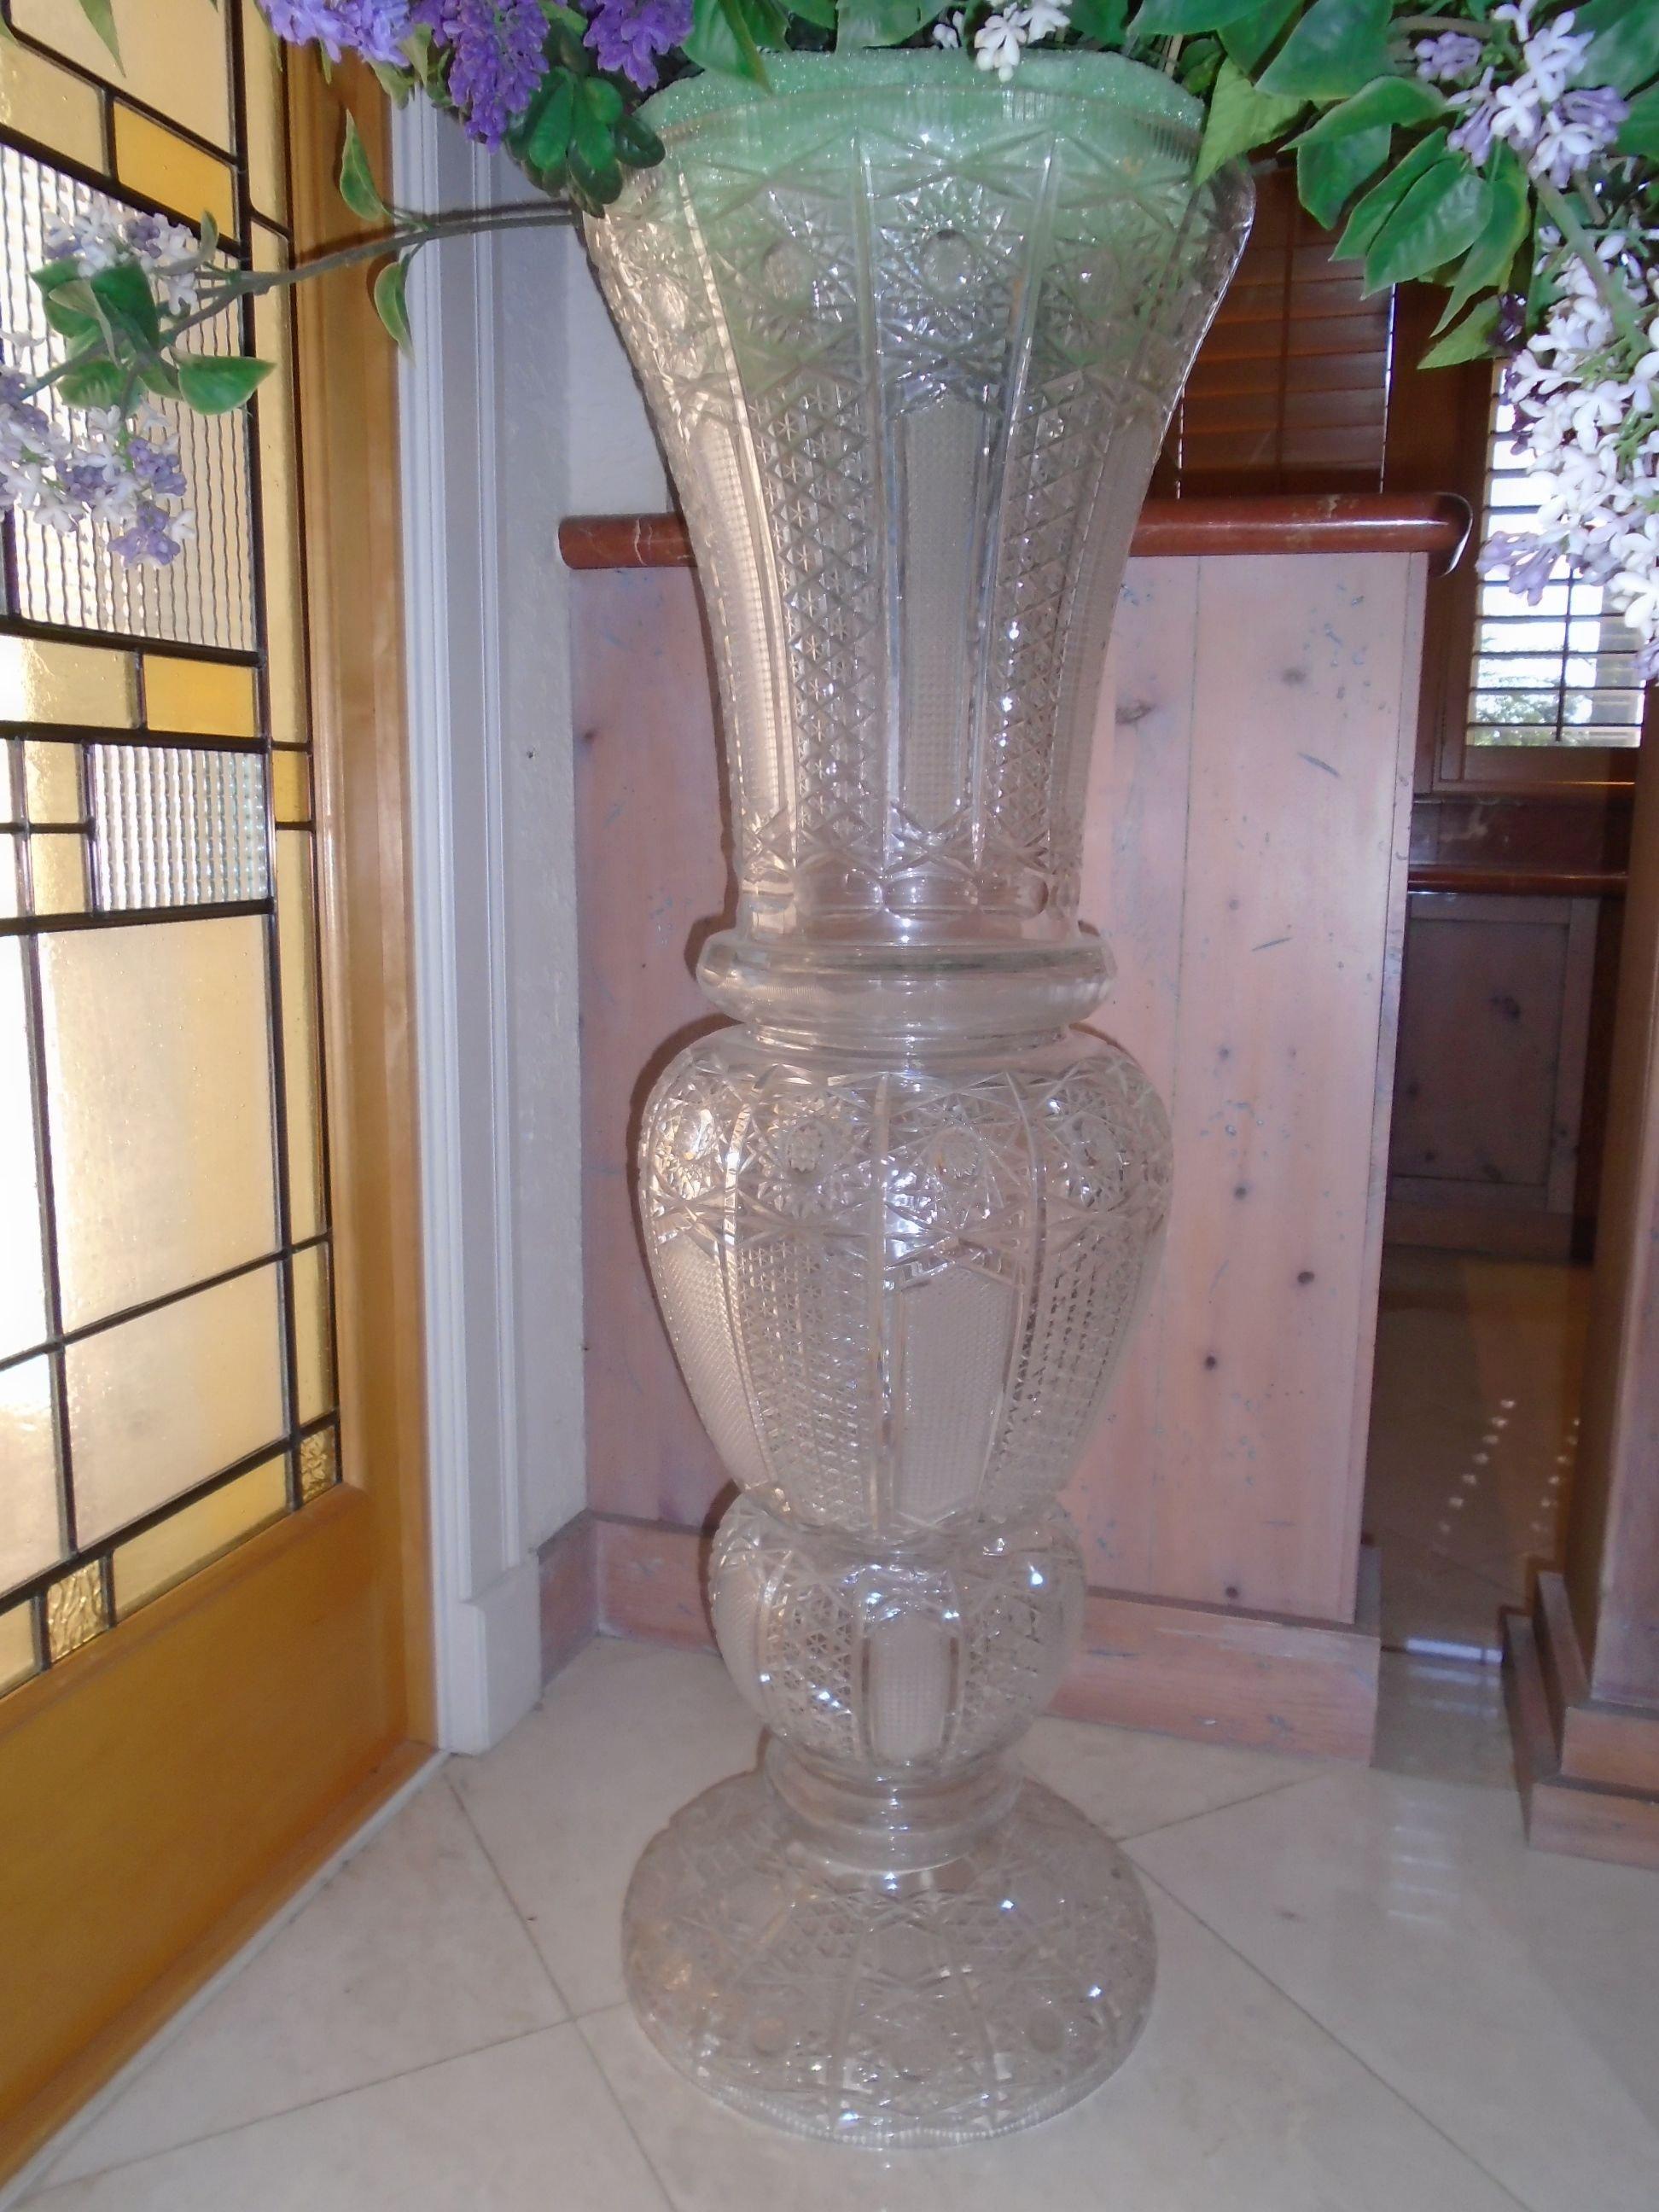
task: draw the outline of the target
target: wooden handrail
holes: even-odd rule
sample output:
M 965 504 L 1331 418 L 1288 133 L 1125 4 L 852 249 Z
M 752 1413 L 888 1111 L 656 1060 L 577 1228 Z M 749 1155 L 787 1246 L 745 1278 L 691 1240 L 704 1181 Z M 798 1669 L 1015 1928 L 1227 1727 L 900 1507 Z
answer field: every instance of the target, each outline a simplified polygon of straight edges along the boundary
M 1471 518 L 1465 502 L 1448 494 L 1399 499 L 1361 493 L 1308 495 L 1150 500 L 1143 508 L 1130 549 L 1139 557 L 1261 554 L 1322 554 L 1360 550 L 1424 552 L 1435 556 L 1436 574 L 1454 565 L 1468 538 Z M 690 567 L 693 556 L 684 523 L 677 514 L 571 517 L 559 526 L 561 556 L 573 571 Z

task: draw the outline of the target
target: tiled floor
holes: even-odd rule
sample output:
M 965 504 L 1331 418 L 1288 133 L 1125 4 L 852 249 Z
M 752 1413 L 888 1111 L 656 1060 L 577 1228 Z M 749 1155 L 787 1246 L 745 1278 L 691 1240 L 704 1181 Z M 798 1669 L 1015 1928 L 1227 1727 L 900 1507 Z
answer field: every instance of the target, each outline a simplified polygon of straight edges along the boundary
M 1510 1790 L 1353 1770 L 1047 1721 L 1030 1739 L 1030 1765 L 1122 1837 L 1146 1876 L 1161 1942 L 1158 1993 L 1146 2037 L 1123 2070 L 1090 2101 L 1040 2130 L 975 2151 L 880 2157 L 794 2142 L 726 2114 L 686 2087 L 647 2047 L 621 2002 L 617 1916 L 631 1862 L 654 1827 L 689 1792 L 753 1759 L 756 1731 L 713 1658 L 607 1642 L 585 1651 L 509 1741 L 479 1762 L 453 1761 L 72 2142 L 30 2205 L 51 2212 L 1651 2212 L 1659 2197 L 1659 1889 L 1652 1875 L 1528 1853 Z
M 1499 1608 L 1523 1601 L 1528 1562 L 1553 1562 L 1571 1480 L 1590 1270 L 1395 1247 L 1385 1253 L 1364 1518 L 1367 1534 L 1382 1552 L 1384 1645 L 1433 1659 L 1497 1662 Z

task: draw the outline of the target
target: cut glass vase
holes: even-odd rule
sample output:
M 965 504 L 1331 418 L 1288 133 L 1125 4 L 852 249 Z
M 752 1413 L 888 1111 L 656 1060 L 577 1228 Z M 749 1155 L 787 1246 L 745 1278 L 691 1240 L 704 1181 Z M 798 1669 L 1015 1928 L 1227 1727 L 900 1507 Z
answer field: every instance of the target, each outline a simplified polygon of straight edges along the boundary
M 1104 1835 L 1061 1798 L 1022 1778 L 1012 1747 L 1052 1695 L 1080 1625 L 1084 1565 L 1058 1497 L 1096 1418 L 1157 1262 L 1171 1173 L 1165 1113 L 1128 1054 L 1074 1028 L 1105 993 L 1110 956 L 1076 918 L 1088 751 L 1106 643 L 1132 530 L 1182 379 L 1243 245 L 1252 191 L 1237 167 L 1194 186 L 1198 107 L 1164 77 L 1116 57 L 1029 55 L 1005 88 L 958 54 L 768 55 L 771 91 L 706 76 L 674 85 L 647 110 L 668 150 L 588 232 L 592 258 L 641 378 L 682 498 L 706 596 L 726 726 L 739 913 L 700 961 L 703 988 L 737 1023 L 681 1053 L 654 1090 L 641 1133 L 641 1206 L 658 1295 L 691 1393 L 738 1490 L 714 1546 L 710 1596 L 721 1653 L 769 1732 L 763 1764 L 687 1807 L 644 1853 L 624 1911 L 628 1987 L 645 2029 L 694 2081 L 750 2115 L 803 2133 L 879 2147 L 967 2142 L 1036 2121 L 1083 2096 L 1125 2057 L 1151 2001 L 1153 1934 L 1133 1873 Z

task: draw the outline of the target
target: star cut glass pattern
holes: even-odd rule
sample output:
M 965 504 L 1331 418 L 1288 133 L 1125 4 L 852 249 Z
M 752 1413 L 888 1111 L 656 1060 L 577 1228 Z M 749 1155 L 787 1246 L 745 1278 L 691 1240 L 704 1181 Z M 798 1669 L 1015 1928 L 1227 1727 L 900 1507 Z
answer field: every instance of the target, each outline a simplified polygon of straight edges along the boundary
M 714 1543 L 710 1594 L 722 1654 L 769 1731 L 763 1764 L 687 1807 L 646 1851 L 624 1911 L 629 1990 L 647 2032 L 696 2082 L 738 2108 L 797 2132 L 884 2148 L 963 2142 L 1032 2123 L 1081 2097 L 1127 2055 L 1152 1991 L 1152 1929 L 1132 1870 L 1081 1813 L 1019 1776 L 1010 1747 L 1054 1692 L 1080 1626 L 1084 1566 L 1057 1498 L 1095 1421 L 1155 1269 L 1170 1200 L 1170 1130 L 1147 1078 L 1118 1047 L 1075 1029 L 1109 981 L 1109 953 L 1075 915 L 1089 742 L 1121 564 L 1170 411 L 1249 227 L 1249 180 L 1231 169 L 1195 187 L 1197 106 L 1165 79 L 1119 58 L 1030 56 L 1004 88 L 957 54 L 769 56 L 771 94 L 711 76 L 681 82 L 651 104 L 667 159 L 635 179 L 588 241 L 675 471 L 706 592 L 730 757 L 738 915 L 703 951 L 700 980 L 738 1025 L 698 1039 L 666 1068 L 642 1117 L 641 1212 L 659 1301 L 690 1389 L 739 1492 Z

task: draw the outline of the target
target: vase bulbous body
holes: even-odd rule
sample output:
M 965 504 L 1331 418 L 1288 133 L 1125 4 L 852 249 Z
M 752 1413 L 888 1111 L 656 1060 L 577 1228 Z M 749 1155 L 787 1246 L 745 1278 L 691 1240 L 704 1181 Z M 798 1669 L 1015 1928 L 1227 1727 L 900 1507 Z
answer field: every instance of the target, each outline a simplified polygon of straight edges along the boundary
M 589 233 L 590 251 L 641 379 L 681 495 L 707 598 L 727 743 L 738 914 L 702 954 L 703 988 L 737 1023 L 682 1052 L 655 1086 L 641 1131 L 641 1206 L 659 1298 L 692 1395 L 740 1493 L 715 1540 L 710 1598 L 722 1655 L 769 1734 L 763 1769 L 710 1790 L 649 1846 L 629 1892 L 624 1931 L 630 1996 L 659 2046 L 714 2095 L 794 2130 L 880 2147 L 969 2140 L 1036 2121 L 1084 2094 L 1126 2056 L 1152 1993 L 1151 1923 L 1127 1863 L 1073 1807 L 1019 1776 L 1009 1747 L 1051 1696 L 1079 1626 L 1085 1577 L 1059 1497 L 1096 1419 L 1158 1260 L 1171 1173 L 1164 1110 L 1130 1056 L 1074 1024 L 1106 991 L 1110 955 L 1077 921 L 1084 792 L 1100 674 L 1130 534 L 1180 382 L 1243 244 L 1251 188 L 1232 168 L 1195 186 L 1196 106 L 1164 78 L 1118 58 L 1029 55 L 1005 88 L 958 54 L 767 57 L 774 89 L 688 79 L 650 104 L 667 153 Z

